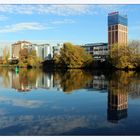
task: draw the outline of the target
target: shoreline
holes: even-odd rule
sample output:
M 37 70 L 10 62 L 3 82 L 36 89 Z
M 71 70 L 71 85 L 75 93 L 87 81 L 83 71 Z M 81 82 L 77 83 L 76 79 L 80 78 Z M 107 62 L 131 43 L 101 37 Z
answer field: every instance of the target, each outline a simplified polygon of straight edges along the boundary
M 72 68 L 66 67 L 60 67 L 60 66 L 58 67 L 54 65 L 50 67 L 49 65 L 49 67 L 45 66 L 41 65 L 43 66 L 37 67 L 20 67 L 17 65 L 0 65 L 0 67 L 7 68 L 14 68 L 18 67 L 20 70 L 20 68 L 31 69 L 42 69 L 43 71 L 47 70 L 45 71 L 49 70 L 53 70 L 52 71 L 56 70 L 60 70 L 64 71 L 69 70 L 79 70 L 77 69 L 81 70 L 90 71 L 95 71 L 93 70 L 97 71 L 95 70 L 102 71 L 121 71 L 130 72 L 128 71 L 140 72 L 140 68 L 136 68 L 130 69 L 126 68 L 122 68 L 108 67 L 104 67 L 100 66 L 96 67 L 92 66 L 94 67 L 84 67 L 86 68 L 82 67 L 81 68 L 79 67 L 80 68 L 76 67 L 78 68 L 74 67 L 73 68 L 71 67 Z

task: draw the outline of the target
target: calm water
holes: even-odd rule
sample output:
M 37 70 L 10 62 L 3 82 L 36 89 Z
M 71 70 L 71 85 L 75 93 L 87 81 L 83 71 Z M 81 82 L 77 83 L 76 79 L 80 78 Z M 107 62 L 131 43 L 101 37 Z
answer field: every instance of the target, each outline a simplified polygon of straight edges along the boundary
M 86 72 L 79 70 L 72 70 L 65 72 L 43 72 L 40 70 L 33 70 L 20 69 L 18 74 L 14 71 L 2 68 L 0 68 L 0 135 L 140 135 L 140 74 L 133 72 L 126 73 L 126 72 L 107 73 L 101 72 Z

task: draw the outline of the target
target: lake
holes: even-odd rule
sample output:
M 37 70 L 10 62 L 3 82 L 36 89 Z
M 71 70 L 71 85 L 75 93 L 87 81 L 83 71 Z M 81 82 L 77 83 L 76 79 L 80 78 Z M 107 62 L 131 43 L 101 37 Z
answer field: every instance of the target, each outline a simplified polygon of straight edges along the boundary
M 140 135 L 140 74 L 135 72 L 129 72 L 119 71 L 115 72 L 105 71 L 93 71 L 71 70 L 60 72 L 62 71 L 49 71 L 43 72 L 42 70 L 34 69 L 26 70 L 28 69 L 19 69 L 19 73 L 14 70 L 0 67 L 0 135 L 4 135 L 9 136 L 13 135 L 22 136 L 38 135 L 39 136 L 68 135 L 80 136 L 83 135 L 96 135 L 100 136 L 105 135 Z

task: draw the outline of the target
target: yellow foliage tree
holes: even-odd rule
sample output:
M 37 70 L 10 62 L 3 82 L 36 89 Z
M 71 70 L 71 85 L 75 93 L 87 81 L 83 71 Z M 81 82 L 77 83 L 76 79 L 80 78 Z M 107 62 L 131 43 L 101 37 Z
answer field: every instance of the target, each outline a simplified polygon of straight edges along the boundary
M 26 67 L 30 66 L 31 67 L 35 67 L 39 66 L 40 62 L 40 59 L 37 57 L 35 49 L 34 51 L 33 49 L 30 53 L 27 48 L 25 48 L 20 51 L 19 64 L 20 67 Z
M 64 43 L 64 45 L 62 49 L 61 47 L 60 55 L 56 55 L 54 58 L 55 61 L 63 66 L 70 68 L 82 68 L 88 66 L 92 63 L 93 59 L 91 55 L 86 53 L 86 52 L 82 47 L 73 45 L 74 44 L 68 43 Z
M 114 44 L 109 53 L 110 59 L 111 62 L 114 67 L 121 69 L 127 68 L 130 69 L 135 68 L 135 64 L 133 62 L 133 58 L 134 58 L 132 49 L 129 48 L 129 47 L 121 45 L 115 44 Z

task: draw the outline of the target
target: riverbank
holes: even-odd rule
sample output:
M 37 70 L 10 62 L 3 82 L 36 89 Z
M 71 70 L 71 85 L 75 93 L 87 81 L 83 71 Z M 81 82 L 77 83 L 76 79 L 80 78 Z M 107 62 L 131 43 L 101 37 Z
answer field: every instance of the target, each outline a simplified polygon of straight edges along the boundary
M 51 71 L 51 70 L 53 71 L 58 70 L 65 71 L 69 69 L 80 69 L 90 71 L 96 70 L 103 71 L 118 71 L 116 70 L 121 71 L 135 71 L 139 72 L 140 71 L 140 67 L 132 68 L 124 67 L 126 68 L 117 68 L 113 66 L 109 62 L 105 61 L 101 62 L 102 61 L 94 61 L 94 63 L 92 65 L 84 67 L 69 67 L 62 65 L 55 64 L 53 60 L 49 61 L 46 61 L 42 63 L 41 62 L 38 66 L 30 67 L 32 66 L 27 66 L 23 67 L 22 65 L 22 67 L 17 64 L 7 65 L 9 64 L 1 64 L 0 67 L 6 67 L 12 69 L 10 68 L 14 69 L 18 67 L 19 68 L 25 68 L 30 69 L 35 68 L 39 69 L 38 68 L 43 70 L 44 71 L 49 71 L 47 70 Z

